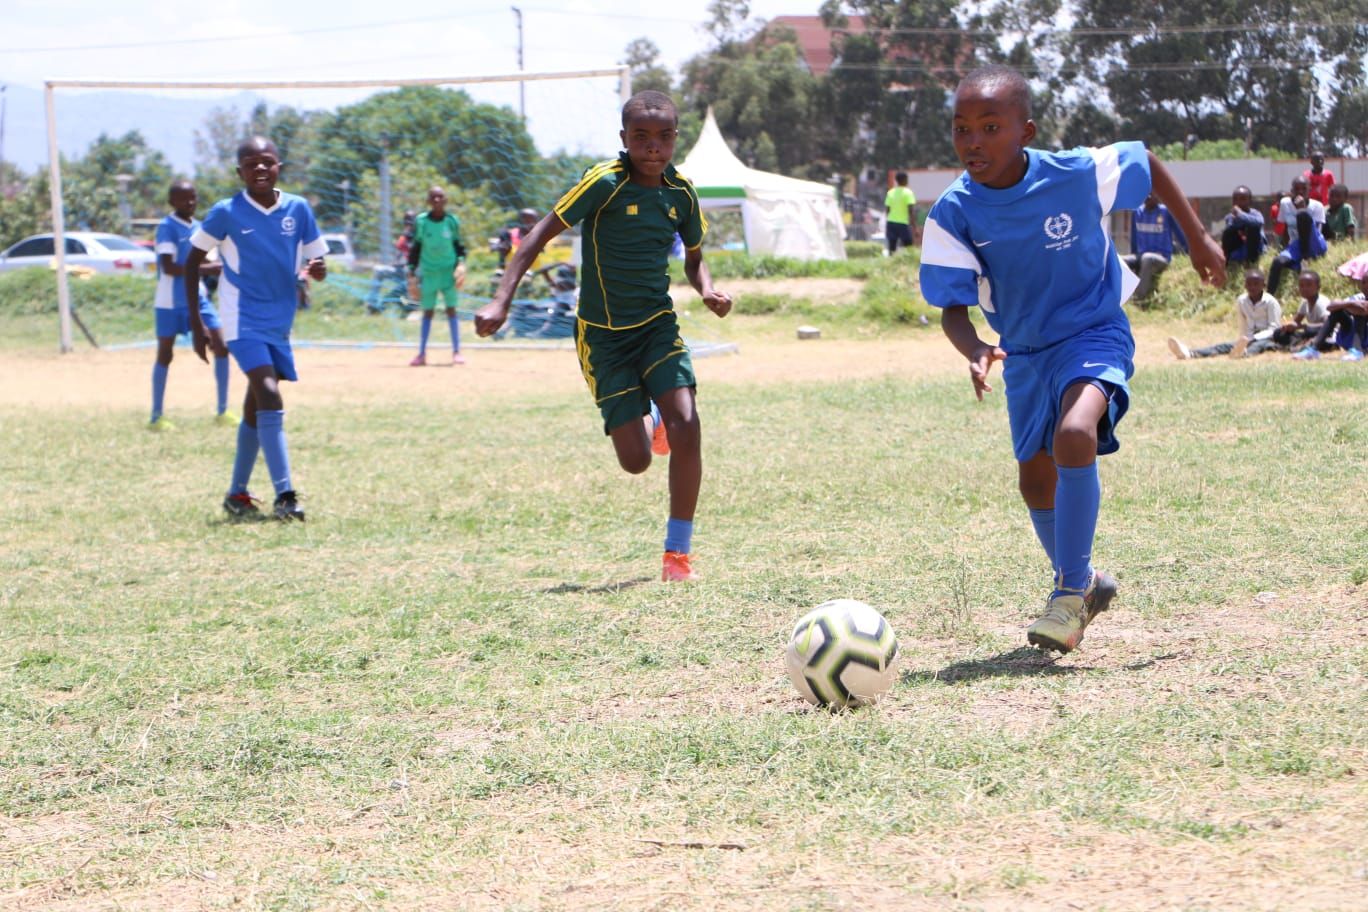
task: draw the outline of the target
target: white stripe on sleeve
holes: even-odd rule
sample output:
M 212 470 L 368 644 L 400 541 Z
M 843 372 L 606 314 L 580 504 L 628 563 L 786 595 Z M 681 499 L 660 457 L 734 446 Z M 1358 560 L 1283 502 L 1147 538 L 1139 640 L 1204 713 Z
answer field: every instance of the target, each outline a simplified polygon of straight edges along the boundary
M 302 256 L 307 260 L 322 256 L 328 253 L 328 247 L 326 242 L 320 237 L 302 246 Z
M 220 240 L 210 235 L 201 227 L 196 229 L 190 239 L 192 245 L 201 250 L 207 252 L 215 248 L 220 244 Z
M 174 257 L 177 252 L 177 245 L 172 242 L 163 242 L 155 244 L 155 252 L 158 254 L 169 254 Z
M 940 226 L 935 220 L 928 218 L 925 223 L 923 231 L 923 246 L 921 260 L 923 264 L 970 270 L 976 274 L 981 274 L 982 270 L 979 260 L 961 240 Z
M 1121 176 L 1118 145 L 1112 145 L 1088 150 L 1094 161 L 1097 183 L 1098 198 L 1104 215 L 1111 212 L 1114 204 Z

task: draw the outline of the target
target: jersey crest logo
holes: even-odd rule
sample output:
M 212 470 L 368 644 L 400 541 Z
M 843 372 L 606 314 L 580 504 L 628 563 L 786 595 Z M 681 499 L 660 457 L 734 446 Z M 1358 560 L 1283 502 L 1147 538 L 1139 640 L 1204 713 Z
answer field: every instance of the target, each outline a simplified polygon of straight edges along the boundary
M 290 235 L 294 233 L 296 228 L 296 222 L 294 218 L 290 216 L 285 216 L 281 221 L 281 229 L 283 234 Z
M 639 208 L 637 204 L 630 204 L 626 206 L 626 215 L 630 216 L 634 216 L 638 214 Z
M 669 210 L 668 215 L 671 220 L 677 220 L 678 218 L 676 208 L 672 205 Z
M 1070 215 L 1061 212 L 1059 215 L 1047 217 L 1044 222 L 1044 231 L 1049 238 L 1056 241 L 1064 240 L 1072 233 L 1073 221 Z

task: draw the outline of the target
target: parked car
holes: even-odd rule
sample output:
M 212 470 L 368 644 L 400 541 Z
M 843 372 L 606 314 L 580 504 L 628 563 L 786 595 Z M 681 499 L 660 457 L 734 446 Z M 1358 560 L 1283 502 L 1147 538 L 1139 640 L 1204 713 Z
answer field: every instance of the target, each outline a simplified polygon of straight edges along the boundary
M 342 233 L 325 233 L 321 235 L 328 248 L 327 259 L 331 267 L 347 271 L 355 270 L 356 264 L 356 257 L 349 237 Z
M 156 253 L 140 246 L 127 238 L 113 234 L 84 232 L 68 232 L 65 236 L 65 261 L 67 265 L 85 267 L 100 273 L 113 274 L 156 274 Z M 32 236 L 18 242 L 0 254 L 0 271 L 20 269 L 27 267 L 51 267 L 54 261 L 54 237 L 51 233 Z

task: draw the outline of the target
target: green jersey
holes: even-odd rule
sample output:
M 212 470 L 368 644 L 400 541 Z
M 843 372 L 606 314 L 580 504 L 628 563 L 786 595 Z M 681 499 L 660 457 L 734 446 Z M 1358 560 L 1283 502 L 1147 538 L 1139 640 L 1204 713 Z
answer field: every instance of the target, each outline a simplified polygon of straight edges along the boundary
M 677 233 L 688 250 L 700 247 L 707 228 L 695 188 L 671 164 L 665 168 L 660 187 L 641 186 L 630 181 L 630 162 L 626 154 L 590 167 L 579 182 L 560 199 L 553 211 L 568 228 L 582 221 L 582 263 L 578 319 L 590 325 L 613 330 L 628 329 L 643 325 L 672 310 L 667 262 Z
M 458 259 L 457 251 L 461 249 L 459 220 L 448 212 L 441 220 L 434 220 L 430 212 L 417 218 L 414 225 L 413 246 L 410 255 L 410 263 L 417 266 L 418 270 L 425 274 L 448 273 L 455 269 Z

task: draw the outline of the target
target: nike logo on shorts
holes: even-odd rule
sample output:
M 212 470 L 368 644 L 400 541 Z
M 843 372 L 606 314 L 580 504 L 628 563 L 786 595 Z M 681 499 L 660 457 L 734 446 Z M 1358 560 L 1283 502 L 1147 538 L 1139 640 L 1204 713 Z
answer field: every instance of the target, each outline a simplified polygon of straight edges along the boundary
M 974 246 L 979 248 L 989 246 L 993 241 L 985 241 L 983 242 L 974 242 Z

